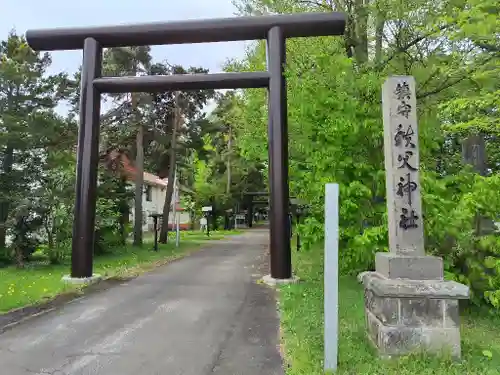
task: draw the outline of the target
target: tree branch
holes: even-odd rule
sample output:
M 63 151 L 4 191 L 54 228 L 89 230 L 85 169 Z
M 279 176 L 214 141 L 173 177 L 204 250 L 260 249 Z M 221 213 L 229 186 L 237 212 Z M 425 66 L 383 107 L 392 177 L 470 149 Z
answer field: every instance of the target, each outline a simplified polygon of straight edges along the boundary
M 335 7 L 333 5 L 333 1 L 330 3 L 323 3 L 318 0 L 299 0 L 298 3 L 301 4 L 308 5 L 312 5 L 329 11 L 333 11 L 335 9 L 334 8 L 338 8 L 337 10 L 341 9 L 339 2 L 335 2 Z
M 414 46 L 429 37 L 434 34 L 438 31 L 442 31 L 447 29 L 453 25 L 454 24 L 448 24 L 446 25 L 440 26 L 438 30 L 434 30 L 428 33 L 422 35 L 409 42 L 403 46 L 398 47 L 392 54 L 377 66 L 377 69 L 385 67 L 386 65 L 400 53 L 404 53 L 405 52 L 410 48 Z
M 437 94 L 444 90 L 445 90 L 459 83 L 465 79 L 467 78 L 465 74 L 464 76 L 457 79 L 451 82 L 446 83 L 435 89 L 422 94 L 417 94 L 416 97 L 418 99 L 423 99 L 429 96 Z
M 421 94 L 417 93 L 417 99 L 423 99 L 432 95 L 437 94 L 459 83 L 468 78 L 469 78 L 470 74 L 474 72 L 485 64 L 493 59 L 493 55 L 492 57 L 488 58 L 480 64 L 479 63 L 475 64 L 475 68 L 466 70 L 463 74 L 463 76 L 452 81 L 449 81 L 434 89 L 427 92 Z

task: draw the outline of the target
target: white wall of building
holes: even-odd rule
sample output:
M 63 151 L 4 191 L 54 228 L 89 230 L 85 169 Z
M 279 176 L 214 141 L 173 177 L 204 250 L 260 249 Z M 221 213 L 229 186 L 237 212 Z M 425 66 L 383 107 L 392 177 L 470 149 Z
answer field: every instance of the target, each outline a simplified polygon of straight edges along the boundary
M 144 184 L 145 190 L 142 197 L 143 217 L 143 231 L 153 231 L 153 218 L 149 216 L 154 213 L 162 213 L 166 194 L 166 187 L 155 184 L 149 184 L 146 180 Z M 188 212 L 180 212 L 180 224 L 188 224 L 190 219 Z M 134 201 L 132 201 L 130 205 L 131 208 L 130 213 L 130 222 L 134 224 Z M 169 223 L 172 224 L 176 221 L 173 212 L 171 212 L 169 216 Z M 149 187 L 150 191 L 150 197 L 147 196 L 146 187 Z

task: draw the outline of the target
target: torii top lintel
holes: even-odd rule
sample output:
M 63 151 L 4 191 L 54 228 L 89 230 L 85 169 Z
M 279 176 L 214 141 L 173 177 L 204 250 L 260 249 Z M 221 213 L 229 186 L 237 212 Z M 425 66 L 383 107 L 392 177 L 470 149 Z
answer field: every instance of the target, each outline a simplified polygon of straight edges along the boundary
M 285 38 L 300 37 L 343 35 L 346 23 L 346 15 L 338 12 L 313 12 L 311 13 L 302 13 L 275 15 L 238 17 L 215 19 L 178 21 L 110 26 L 30 30 L 26 31 L 26 39 L 31 48 L 40 51 L 73 50 L 82 49 L 86 38 L 93 38 L 104 48 L 128 46 L 159 45 L 185 44 L 236 41 L 266 39 L 268 31 L 275 27 L 279 27 Z

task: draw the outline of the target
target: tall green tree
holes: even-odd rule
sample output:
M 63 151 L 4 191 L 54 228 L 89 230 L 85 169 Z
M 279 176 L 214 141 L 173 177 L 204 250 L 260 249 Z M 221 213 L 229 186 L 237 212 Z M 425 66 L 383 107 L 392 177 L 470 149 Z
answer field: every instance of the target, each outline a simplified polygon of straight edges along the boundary
M 131 114 L 130 121 L 131 119 L 130 129 L 134 129 L 136 134 L 135 147 L 131 148 L 135 151 L 135 167 L 136 171 L 135 178 L 134 219 L 134 246 L 142 246 L 143 238 L 142 232 L 143 218 L 142 200 L 144 188 L 144 152 L 145 122 L 141 113 L 140 108 L 141 104 L 148 101 L 149 96 L 143 94 L 133 93 L 125 96 L 125 100 L 130 102 Z M 104 55 L 105 69 L 108 74 L 119 76 L 134 76 L 147 74 L 151 65 L 150 46 L 141 46 L 139 47 L 126 47 L 112 48 L 105 51 Z M 114 99 L 124 100 L 123 96 Z
M 202 206 L 215 203 L 215 219 L 227 209 L 232 209 L 239 205 L 245 204 L 245 193 L 252 191 L 261 191 L 266 190 L 264 172 L 266 167 L 258 161 L 246 158 L 242 153 L 242 149 L 239 144 L 239 128 L 237 124 L 239 109 L 237 105 L 237 92 L 228 92 L 217 97 L 215 110 L 207 118 L 210 124 L 206 127 L 212 130 L 203 135 L 203 147 L 196 152 L 191 161 L 192 169 L 192 175 L 193 203 L 198 211 Z
M 46 154 L 45 148 L 56 143 L 56 137 L 64 136 L 68 131 L 67 124 L 53 112 L 58 102 L 66 94 L 67 82 L 66 75 L 62 73 L 54 75 L 47 74 L 47 70 L 51 63 L 50 55 L 37 53 L 30 49 L 24 38 L 14 32 L 9 33 L 8 38 L 0 43 L 0 125 L 2 129 L 0 137 L 0 157 L 1 163 L 0 186 L 0 247 L 5 247 L 8 229 L 6 223 L 13 209 L 26 197 L 30 196 L 30 192 L 40 179 L 42 167 Z
M 200 144 L 200 134 L 207 130 L 200 129 L 200 119 L 202 109 L 215 94 L 213 90 L 194 90 L 183 92 L 167 92 L 152 95 L 152 110 L 151 115 L 153 128 L 149 136 L 150 145 L 149 152 L 152 167 L 160 177 L 167 177 L 167 188 L 163 211 L 163 216 L 159 242 L 166 243 L 168 239 L 168 225 L 172 202 L 175 175 L 180 176 L 179 166 L 183 164 L 186 151 Z M 157 75 L 186 74 L 205 74 L 209 71 L 200 67 L 191 67 L 186 69 L 178 65 L 172 65 L 165 61 L 160 63 L 153 64 L 150 70 L 150 74 Z

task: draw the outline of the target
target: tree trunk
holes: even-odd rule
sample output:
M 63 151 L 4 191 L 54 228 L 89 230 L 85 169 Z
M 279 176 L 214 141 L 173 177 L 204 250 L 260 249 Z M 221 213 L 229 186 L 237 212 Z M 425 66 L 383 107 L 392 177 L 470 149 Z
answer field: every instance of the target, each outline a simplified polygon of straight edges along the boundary
M 368 62 L 368 7 L 364 0 L 354 0 L 354 17 L 355 23 L 354 27 L 356 40 L 355 53 L 356 60 L 358 64 L 362 64 Z
M 231 188 L 231 163 L 232 143 L 232 129 L 231 125 L 229 125 L 228 134 L 229 137 L 228 142 L 228 146 L 227 167 L 227 180 L 226 193 L 229 197 L 230 196 Z
M 214 231 L 218 230 L 218 208 L 216 204 L 216 201 L 214 197 L 213 196 L 210 200 L 210 205 L 212 206 L 212 210 L 209 214 L 209 218 L 210 216 L 212 220 L 212 228 Z M 210 225 L 210 219 L 209 222 L 208 221 L 207 226 Z
M 52 264 L 56 264 L 61 260 L 59 256 L 59 249 L 56 249 L 55 246 L 54 236 L 53 232 L 54 228 L 54 221 L 52 218 L 52 225 L 49 225 L 46 221 L 44 224 L 44 228 L 46 232 L 48 241 L 48 245 L 49 263 Z
M 385 15 L 379 10 L 378 9 L 376 15 L 375 38 L 375 64 L 379 64 L 381 62 L 382 58 L 383 39 L 384 33 L 385 19 Z
M 190 210 L 189 214 L 190 218 L 190 228 L 191 230 L 195 230 L 195 222 L 196 218 L 195 211 L 191 210 Z
M 144 130 L 142 123 L 137 120 L 136 151 L 135 167 L 136 171 L 135 180 L 135 193 L 134 236 L 134 240 L 133 242 L 134 246 L 142 246 L 143 242 L 142 233 L 143 222 L 142 203 L 144 179 L 144 148 L 143 146 Z M 135 119 L 139 120 L 137 113 L 137 102 L 135 94 L 132 94 L 132 105 Z
M 175 179 L 176 159 L 177 135 L 177 131 L 180 125 L 181 120 L 179 104 L 179 93 L 175 92 L 175 101 L 172 136 L 170 147 L 169 169 L 168 172 L 167 188 L 163 210 L 162 224 L 160 234 L 160 243 L 167 243 L 168 239 L 169 223 L 169 217 L 171 206 Z
M 10 208 L 10 203 L 8 199 L 0 201 L 0 249 L 6 248 L 6 235 L 7 231 L 6 224 Z M 14 151 L 12 147 L 7 146 L 6 152 L 5 152 L 3 169 L 5 181 L 3 181 L 2 187 L 8 191 L 9 181 L 10 176 L 12 171 L 13 163 L 13 153 Z
M 54 220 L 52 220 L 52 224 L 50 227 L 48 223 L 44 223 L 44 227 L 47 234 L 48 244 L 49 251 L 52 252 L 55 246 L 54 241 L 53 229 L 55 225 L 54 224 Z
M 127 235 L 126 226 L 129 220 L 129 203 L 126 199 L 122 198 L 119 203 L 119 211 L 120 215 L 119 220 L 121 241 L 122 245 L 126 245 Z M 119 190 L 120 194 L 125 195 L 126 191 L 126 185 L 127 183 L 125 177 L 120 177 Z

